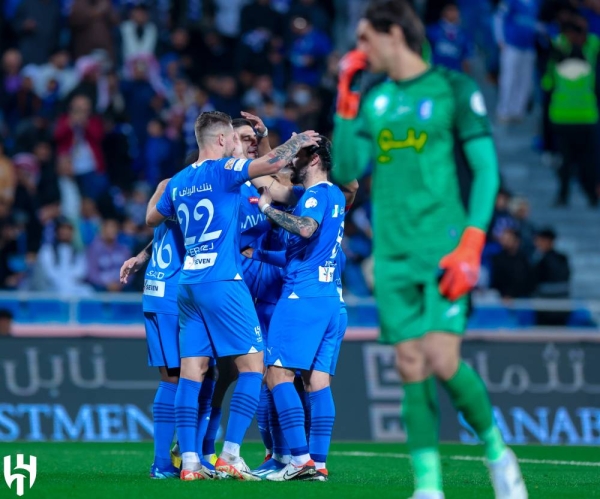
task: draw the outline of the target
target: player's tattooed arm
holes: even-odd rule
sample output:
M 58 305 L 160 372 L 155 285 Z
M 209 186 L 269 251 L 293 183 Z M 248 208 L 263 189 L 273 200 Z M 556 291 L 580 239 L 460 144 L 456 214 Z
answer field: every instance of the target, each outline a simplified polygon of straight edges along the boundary
M 290 163 L 291 161 L 302 148 L 319 145 L 319 134 L 314 131 L 307 131 L 294 136 L 286 142 L 275 149 L 268 154 L 251 162 L 248 173 L 251 179 L 276 173 Z
M 170 179 L 165 179 L 159 183 L 155 192 L 148 203 L 146 215 L 146 222 L 148 226 L 155 227 L 159 226 L 167 217 L 163 216 L 156 208 L 156 206 L 160 199 Z
M 313 219 L 309 217 L 301 217 L 278 210 L 269 205 L 265 207 L 263 212 L 267 217 L 281 227 L 289 232 L 308 239 L 313 235 L 318 228 L 318 223 Z
M 152 248 L 153 240 L 151 240 L 145 248 L 137 255 L 124 262 L 120 270 L 120 280 L 122 284 L 127 284 L 129 275 L 138 272 L 147 262 L 150 258 L 152 253 Z

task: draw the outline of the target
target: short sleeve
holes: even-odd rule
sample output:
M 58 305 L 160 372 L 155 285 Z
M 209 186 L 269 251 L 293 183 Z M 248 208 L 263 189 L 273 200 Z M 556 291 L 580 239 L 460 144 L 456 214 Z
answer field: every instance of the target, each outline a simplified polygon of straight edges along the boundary
M 162 215 L 169 218 L 175 215 L 175 207 L 173 202 L 177 188 L 172 184 L 172 181 L 169 181 L 163 193 L 156 206 L 157 211 Z
M 464 75 L 455 73 L 449 75 L 453 89 L 455 101 L 455 128 L 461 142 L 465 142 L 479 137 L 491 135 L 491 129 L 485 102 L 482 93 L 472 79 Z
M 326 190 L 321 188 L 319 189 L 313 189 L 311 188 L 306 191 L 299 202 L 299 211 L 298 215 L 302 217 L 308 217 L 313 219 L 320 225 L 322 222 L 328 208 L 328 198 Z
M 237 188 L 246 182 L 250 180 L 248 169 L 252 160 L 242 159 L 237 159 L 232 157 L 230 158 L 224 158 L 215 161 L 215 171 L 221 181 L 223 186 L 228 190 Z

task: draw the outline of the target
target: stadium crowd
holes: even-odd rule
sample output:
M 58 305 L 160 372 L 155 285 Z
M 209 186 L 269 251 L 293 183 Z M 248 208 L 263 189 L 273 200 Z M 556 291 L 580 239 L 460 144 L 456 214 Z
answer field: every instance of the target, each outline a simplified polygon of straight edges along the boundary
M 66 295 L 121 290 L 117 272 L 122 261 L 140 249 L 151 235 L 144 223 L 144 210 L 152 190 L 161 178 L 169 177 L 195 148 L 193 123 L 200 112 L 217 108 L 235 117 L 244 109 L 263 117 L 273 147 L 299 130 L 314 129 L 327 135 L 331 132 L 339 55 L 351 46 L 354 30 L 365 0 L 338 0 L 4 0 L 0 36 L 1 59 L 0 94 L 0 289 L 52 290 Z M 490 80 L 499 83 L 498 122 L 520 122 L 536 99 L 545 109 L 539 148 L 549 153 L 560 152 L 565 160 L 559 170 L 558 204 L 568 204 L 568 182 L 578 166 L 579 177 L 591 204 L 597 203 L 594 140 L 576 141 L 598 130 L 597 104 L 594 97 L 580 115 L 568 115 L 566 123 L 553 97 L 560 89 L 548 69 L 567 57 L 564 46 L 549 41 L 561 33 L 571 41 L 566 44 L 597 68 L 595 57 L 600 53 L 600 0 L 479 1 L 414 0 L 429 27 L 427 31 L 433 62 L 469 72 L 476 46 L 485 60 Z M 555 239 L 550 230 L 544 230 L 536 240 L 524 199 L 510 202 L 500 193 L 495 224 L 490 232 L 483 287 L 493 286 L 504 297 L 539 295 L 545 281 L 568 281 L 568 264 L 548 278 L 538 268 L 547 251 L 542 239 Z M 372 288 L 369 182 L 364 180 L 346 229 L 345 249 L 350 257 L 345 280 L 353 295 L 369 295 Z M 141 279 L 125 289 L 140 289 Z

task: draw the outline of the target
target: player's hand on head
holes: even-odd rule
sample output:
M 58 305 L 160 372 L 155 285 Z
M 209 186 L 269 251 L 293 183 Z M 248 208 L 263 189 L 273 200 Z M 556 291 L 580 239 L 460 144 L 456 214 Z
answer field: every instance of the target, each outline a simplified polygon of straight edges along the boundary
M 357 50 L 352 50 L 345 55 L 340 61 L 339 66 L 338 89 L 338 96 L 336 112 L 341 117 L 345 119 L 353 119 L 357 116 L 360 105 L 360 93 L 352 90 L 355 78 L 362 72 L 366 70 L 368 62 L 366 54 Z
M 300 141 L 300 147 L 303 148 L 311 147 L 315 146 L 319 146 L 320 142 L 320 137 L 319 133 L 312 130 L 308 130 L 299 134 L 294 135 L 291 140 L 296 140 Z
M 251 122 L 252 125 L 256 132 L 263 135 L 267 128 L 261 118 L 257 116 L 247 112 L 242 111 L 241 116 Z

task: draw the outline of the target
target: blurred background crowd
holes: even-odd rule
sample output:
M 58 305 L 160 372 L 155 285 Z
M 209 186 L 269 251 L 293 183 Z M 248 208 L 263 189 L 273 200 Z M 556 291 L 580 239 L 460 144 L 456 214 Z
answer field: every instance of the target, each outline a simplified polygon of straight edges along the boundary
M 0 288 L 51 291 L 58 294 L 83 296 L 99 291 L 121 291 L 117 271 L 124 260 L 147 244 L 153 233 L 144 226 L 145 206 L 158 181 L 171 175 L 195 147 L 193 124 L 199 112 L 217 109 L 237 117 L 242 109 L 263 117 L 273 147 L 303 128 L 331 133 L 339 57 L 352 46 L 354 29 L 367 0 L 2 0 L 1 4 L 0 45 Z M 598 142 L 597 65 L 600 47 L 600 0 L 456 0 L 413 0 L 426 24 L 432 62 L 474 74 L 481 83 L 492 88 L 497 107 L 490 113 L 496 127 L 516 127 L 535 109 L 538 126 L 533 145 L 556 174 L 556 206 L 566 207 L 570 201 L 570 179 L 576 176 L 590 206 L 598 205 L 599 164 L 594 146 Z M 504 190 L 498 196 L 480 287 L 490 288 L 506 299 L 533 296 L 568 297 L 570 270 L 568 258 L 555 249 L 556 230 L 530 222 L 528 200 Z M 349 262 L 345 278 L 349 293 L 369 297 L 372 287 L 370 181 L 365 179 L 348 219 L 345 246 Z M 124 290 L 140 290 L 139 279 Z M 573 84 L 578 86 L 580 99 L 573 98 Z

